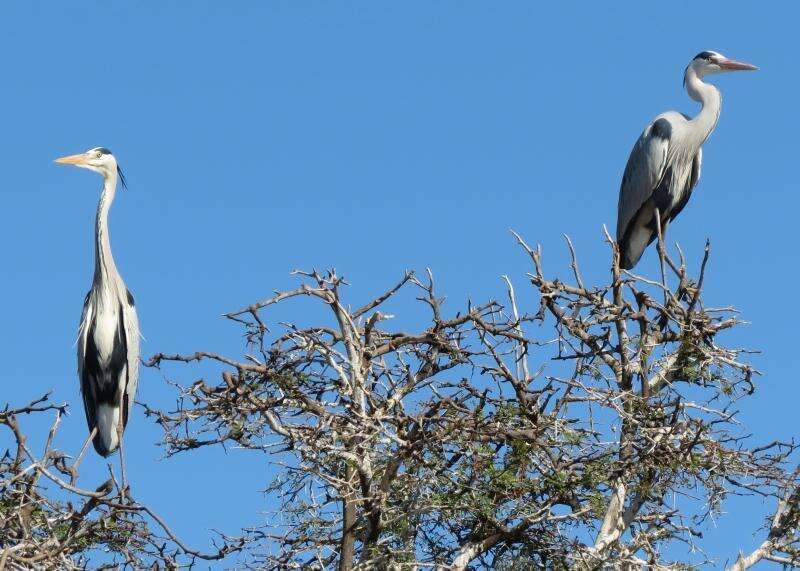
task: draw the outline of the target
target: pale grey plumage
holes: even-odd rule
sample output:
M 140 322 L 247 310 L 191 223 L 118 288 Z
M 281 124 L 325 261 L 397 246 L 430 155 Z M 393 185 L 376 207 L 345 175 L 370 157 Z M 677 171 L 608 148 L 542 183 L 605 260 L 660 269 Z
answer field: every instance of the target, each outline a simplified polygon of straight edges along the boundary
M 58 160 L 65 164 L 72 164 L 100 172 L 104 178 L 104 186 L 98 205 L 95 229 L 95 270 L 91 288 L 86 296 L 80 323 L 77 350 L 78 371 L 86 416 L 90 432 L 96 430 L 93 442 L 96 452 L 106 457 L 118 448 L 134 402 L 138 382 L 139 360 L 139 328 L 134 299 L 117 270 L 111 250 L 108 229 L 108 214 L 116 192 L 117 180 L 122 176 L 115 159 L 107 149 L 97 148 L 80 154 Z
M 631 269 L 639 260 L 646 247 L 656 238 L 655 209 L 660 212 L 662 233 L 666 231 L 668 225 L 683 209 L 699 179 L 702 160 L 701 143 L 693 142 L 688 134 L 690 119 L 677 113 L 667 111 L 647 127 L 635 145 L 626 166 L 621 186 L 618 207 L 617 240 L 620 245 L 621 267 Z
M 638 262 L 647 246 L 657 237 L 655 211 L 659 211 L 662 232 L 666 232 L 668 225 L 684 208 L 700 177 L 702 161 L 702 146 L 716 126 L 721 106 L 721 96 L 715 87 L 702 81 L 702 77 L 719 71 L 756 69 L 750 65 L 732 61 L 715 52 L 700 52 L 687 67 L 684 77 L 688 95 L 703 105 L 700 113 L 694 118 L 672 111 L 664 113 L 647 126 L 635 144 L 627 163 L 620 188 L 616 236 L 620 252 L 620 266 L 629 270 Z
M 119 438 L 126 427 L 135 398 L 138 381 L 139 355 L 139 332 L 138 319 L 132 296 L 127 290 L 119 274 L 115 276 L 94 281 L 86 297 L 80 323 L 77 352 L 79 377 L 89 432 L 98 427 L 93 442 L 96 451 L 106 457 L 116 450 L 119 444 Z

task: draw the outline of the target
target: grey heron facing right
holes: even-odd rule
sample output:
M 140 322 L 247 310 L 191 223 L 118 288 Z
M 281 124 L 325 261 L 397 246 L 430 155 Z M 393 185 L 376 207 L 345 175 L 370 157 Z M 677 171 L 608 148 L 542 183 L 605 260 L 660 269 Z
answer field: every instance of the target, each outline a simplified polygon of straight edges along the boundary
M 125 180 L 115 158 L 108 149 L 98 147 L 81 154 L 59 158 L 55 162 L 88 169 L 100 173 L 104 182 L 97 210 L 95 230 L 95 268 L 92 284 L 84 302 L 77 345 L 78 370 L 87 422 L 95 450 L 105 458 L 119 448 L 124 490 L 125 476 L 124 460 L 122 456 L 122 435 L 127 424 L 137 388 L 139 363 L 139 325 L 133 297 L 119 274 L 111 251 L 108 227 L 108 214 L 115 195 L 118 178 L 125 187 Z M 85 451 L 85 444 L 76 466 Z
M 631 269 L 637 264 L 647 246 L 657 238 L 656 212 L 658 212 L 662 233 L 685 206 L 700 177 L 702 158 L 702 146 L 716 126 L 721 107 L 721 94 L 714 86 L 702 81 L 708 75 L 729 71 L 757 70 L 753 65 L 728 59 L 717 52 L 705 51 L 696 55 L 685 69 L 684 84 L 690 97 L 702 105 L 699 113 L 694 119 L 672 110 L 662 114 L 647 126 L 633 148 L 624 172 L 619 196 L 616 238 L 620 253 L 620 266 L 625 269 Z

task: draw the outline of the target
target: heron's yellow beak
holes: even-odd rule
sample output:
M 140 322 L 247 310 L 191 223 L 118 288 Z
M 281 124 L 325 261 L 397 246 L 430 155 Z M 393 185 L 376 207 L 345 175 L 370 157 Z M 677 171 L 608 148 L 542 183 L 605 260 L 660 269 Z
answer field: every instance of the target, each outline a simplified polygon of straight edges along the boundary
M 60 164 L 77 165 L 84 164 L 88 158 L 85 154 L 77 154 L 75 155 L 65 156 L 55 160 L 56 163 Z

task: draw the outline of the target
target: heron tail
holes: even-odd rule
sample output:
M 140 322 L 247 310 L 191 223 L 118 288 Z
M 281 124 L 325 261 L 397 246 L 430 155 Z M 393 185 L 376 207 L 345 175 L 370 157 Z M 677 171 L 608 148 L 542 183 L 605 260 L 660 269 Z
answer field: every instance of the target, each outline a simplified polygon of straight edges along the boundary
M 643 226 L 635 229 L 625 235 L 623 239 L 618 243 L 620 255 L 620 268 L 630 270 L 637 264 L 646 248 L 653 242 L 656 236 L 649 228 Z
M 121 421 L 120 407 L 112 404 L 100 404 L 97 411 L 97 432 L 93 440 L 93 444 L 96 451 L 100 456 L 107 457 L 116 451 L 119 446 L 119 425 Z

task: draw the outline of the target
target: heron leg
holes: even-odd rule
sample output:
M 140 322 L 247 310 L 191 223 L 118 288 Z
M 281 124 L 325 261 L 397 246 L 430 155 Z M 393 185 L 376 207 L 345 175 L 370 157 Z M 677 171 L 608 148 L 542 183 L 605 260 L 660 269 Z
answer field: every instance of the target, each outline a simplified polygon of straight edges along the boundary
M 660 212 L 658 208 L 655 208 L 655 214 L 654 212 L 657 234 L 657 251 L 659 256 L 662 284 L 665 289 L 664 293 L 665 297 L 665 308 L 667 301 L 666 284 L 665 261 L 665 251 L 663 239 L 662 224 Z
M 74 485 L 78 475 L 77 471 L 80 464 L 88 448 L 89 443 L 93 440 L 97 433 L 97 427 L 95 426 L 90 432 L 82 447 L 80 452 L 76 459 L 70 468 L 72 484 Z
M 121 422 L 117 428 L 120 463 L 121 473 L 121 493 L 124 497 L 127 493 L 127 480 L 126 475 L 124 455 L 123 436 L 123 428 Z

